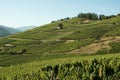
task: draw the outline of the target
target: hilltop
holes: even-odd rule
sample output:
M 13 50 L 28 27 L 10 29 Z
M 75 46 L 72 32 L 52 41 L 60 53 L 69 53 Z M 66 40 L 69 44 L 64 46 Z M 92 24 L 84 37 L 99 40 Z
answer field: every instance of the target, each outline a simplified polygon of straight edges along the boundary
M 80 18 L 82 17 L 78 15 L 78 17 L 68 18 L 62 19 L 57 21 L 53 21 L 49 24 L 48 24 L 23 32 L 7 37 L 0 39 L 1 53 L 6 52 L 6 53 L 15 54 L 28 54 L 26 53 L 34 54 L 38 54 L 61 53 L 81 53 L 81 54 L 85 53 L 89 54 L 100 53 L 109 53 L 120 52 L 120 51 L 118 48 L 119 45 L 120 47 L 120 17 L 119 15 L 117 16 L 108 17 L 105 19 L 104 20 L 105 16 L 100 15 L 102 16 L 101 17 L 98 21 L 95 16 L 94 18 L 93 19 L 89 18 Z M 96 14 L 94 14 L 95 15 L 96 17 Z

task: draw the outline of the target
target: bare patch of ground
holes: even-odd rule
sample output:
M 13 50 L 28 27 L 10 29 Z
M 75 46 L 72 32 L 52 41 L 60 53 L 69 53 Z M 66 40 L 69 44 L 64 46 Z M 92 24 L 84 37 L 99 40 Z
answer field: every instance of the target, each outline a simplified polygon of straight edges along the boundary
M 9 44 L 5 44 L 6 47 L 13 47 L 15 45 Z
M 67 40 L 66 43 L 76 42 L 75 41 L 75 40 Z
M 112 42 L 120 42 L 120 36 L 113 37 L 109 36 L 111 37 L 104 37 L 99 40 L 94 41 L 94 42 L 89 45 L 86 46 L 79 49 L 77 49 L 71 52 L 74 53 L 86 53 L 93 54 L 97 52 L 99 50 L 103 48 L 111 49 L 110 48 L 109 43 Z

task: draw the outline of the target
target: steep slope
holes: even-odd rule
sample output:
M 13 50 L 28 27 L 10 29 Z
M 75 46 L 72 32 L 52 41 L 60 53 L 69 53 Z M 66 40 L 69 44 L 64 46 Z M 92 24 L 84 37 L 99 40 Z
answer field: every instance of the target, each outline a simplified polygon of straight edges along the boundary
M 95 43 L 95 45 L 101 45 L 103 44 L 102 40 L 108 37 L 110 37 L 114 38 L 118 36 L 119 38 L 120 34 L 120 16 L 118 16 L 113 18 L 100 21 L 100 20 L 93 21 L 91 20 L 77 18 L 73 18 L 68 20 L 59 21 L 49 24 L 44 25 L 40 27 L 34 28 L 34 29 L 23 32 L 7 37 L 0 40 L 0 44 L 4 45 L 4 47 L 2 46 L 1 52 L 2 50 L 3 52 L 7 50 L 9 52 L 13 52 L 10 54 L 23 53 L 35 53 L 33 54 L 41 53 L 39 54 L 46 53 L 67 53 L 65 52 L 74 53 L 95 53 L 104 48 L 104 47 L 100 47 L 97 49 L 90 52 L 90 50 L 93 46 L 94 50 L 96 46 L 92 45 Z M 119 42 L 120 39 L 116 40 L 112 40 L 104 46 L 110 46 L 109 51 L 114 51 L 113 49 L 115 46 L 109 44 L 117 44 L 112 42 Z M 108 47 L 105 47 L 106 50 L 105 52 L 107 53 L 108 51 Z M 62 28 L 58 28 L 60 27 L 59 24 L 63 24 Z M 110 40 L 108 39 L 103 43 L 105 43 Z M 118 51 L 114 50 L 116 51 L 114 52 L 119 52 L 119 48 Z M 81 51 L 81 49 L 83 50 L 85 51 Z M 118 45 L 119 47 L 119 44 Z

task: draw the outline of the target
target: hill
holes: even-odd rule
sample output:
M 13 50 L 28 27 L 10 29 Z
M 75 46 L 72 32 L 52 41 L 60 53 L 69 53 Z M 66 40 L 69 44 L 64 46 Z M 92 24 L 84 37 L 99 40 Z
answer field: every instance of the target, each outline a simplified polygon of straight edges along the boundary
M 21 31 L 25 31 L 36 27 L 37 26 L 24 26 L 16 28 Z
M 30 30 L 13 35 L 2 39 L 0 39 L 0 44 L 5 46 L 3 47 L 2 45 L 1 52 L 4 52 L 7 48 L 7 52 L 10 52 L 11 54 L 28 53 L 38 54 L 49 53 L 85 53 L 89 54 L 98 53 L 107 53 L 120 52 L 120 49 L 117 49 L 120 44 L 120 22 L 120 16 L 119 16 L 108 19 L 102 20 L 92 20 L 79 18 L 77 17 L 69 19 L 61 20 L 35 28 Z M 62 24 L 61 27 L 63 28 L 60 28 L 60 24 Z
M 0 39 L 0 80 L 72 80 L 119 80 L 120 78 L 120 16 L 116 16 L 108 19 L 98 19 L 96 20 L 77 17 L 71 18 L 67 18 L 56 21 L 53 21 L 49 24 L 44 25 L 33 29 L 11 35 Z
M 2 25 L 0 25 L 0 37 L 6 36 L 12 34 L 19 32 L 19 30 L 12 28 L 7 27 Z

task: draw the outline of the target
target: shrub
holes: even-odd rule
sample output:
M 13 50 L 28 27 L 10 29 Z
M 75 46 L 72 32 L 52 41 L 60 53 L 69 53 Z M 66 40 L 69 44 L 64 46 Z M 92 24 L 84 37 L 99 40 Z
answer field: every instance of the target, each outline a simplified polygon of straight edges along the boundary
M 120 42 L 113 42 L 109 44 L 111 46 L 110 53 L 116 53 L 120 52 Z
M 17 53 L 19 54 L 24 54 L 28 51 L 26 49 L 22 49 L 22 50 Z
M 95 53 L 100 54 L 104 54 L 108 53 L 108 52 L 107 48 L 103 48 L 99 50 Z

